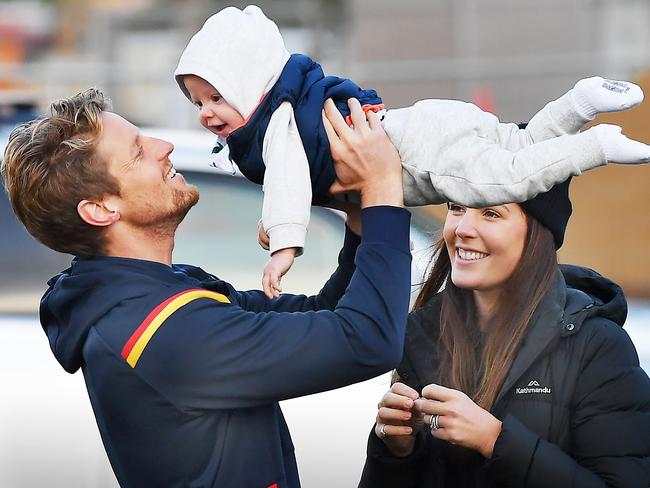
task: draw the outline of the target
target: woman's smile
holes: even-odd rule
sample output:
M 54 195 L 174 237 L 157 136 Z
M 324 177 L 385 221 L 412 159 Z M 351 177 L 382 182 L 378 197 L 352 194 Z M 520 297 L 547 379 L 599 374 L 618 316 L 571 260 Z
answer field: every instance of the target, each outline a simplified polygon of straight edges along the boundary
M 456 255 L 457 259 L 461 262 L 472 262 L 481 260 L 489 256 L 489 254 L 482 252 L 465 249 L 460 247 L 456 247 Z

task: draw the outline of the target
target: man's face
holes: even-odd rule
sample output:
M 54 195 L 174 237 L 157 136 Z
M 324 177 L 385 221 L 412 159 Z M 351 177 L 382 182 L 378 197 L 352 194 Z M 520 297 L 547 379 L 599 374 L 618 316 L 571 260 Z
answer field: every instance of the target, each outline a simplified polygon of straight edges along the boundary
M 196 187 L 187 183 L 182 175 L 176 172 L 169 158 L 174 148 L 171 143 L 142 135 L 137 127 L 115 113 L 106 112 L 102 114 L 103 130 L 97 148 L 97 155 L 108 163 L 108 172 L 118 180 L 120 187 L 120 195 L 110 197 L 110 202 L 120 214 L 120 222 L 136 228 L 158 230 L 162 232 L 173 232 L 192 206 L 198 202 L 199 195 Z

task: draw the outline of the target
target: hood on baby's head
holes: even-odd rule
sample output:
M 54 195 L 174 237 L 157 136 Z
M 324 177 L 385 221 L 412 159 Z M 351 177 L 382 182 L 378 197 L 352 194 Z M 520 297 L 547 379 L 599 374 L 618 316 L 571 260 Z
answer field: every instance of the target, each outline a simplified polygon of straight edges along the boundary
M 174 74 L 176 80 L 186 97 L 190 98 L 182 77 L 189 74 L 199 76 L 213 85 L 223 98 L 245 118 L 255 109 L 263 95 L 274 85 L 289 57 L 281 35 L 276 24 L 265 16 L 259 7 L 252 5 L 242 10 L 229 6 L 208 18 L 203 26 L 191 39 L 181 56 Z

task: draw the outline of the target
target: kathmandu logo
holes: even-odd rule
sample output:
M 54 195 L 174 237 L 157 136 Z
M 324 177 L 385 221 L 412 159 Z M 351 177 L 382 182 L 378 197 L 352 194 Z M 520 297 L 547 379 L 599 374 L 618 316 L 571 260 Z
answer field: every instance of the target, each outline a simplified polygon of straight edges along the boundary
M 531 380 L 526 387 L 522 388 L 516 388 L 516 394 L 531 394 L 533 393 L 550 394 L 552 390 L 548 387 L 542 387 L 537 380 Z

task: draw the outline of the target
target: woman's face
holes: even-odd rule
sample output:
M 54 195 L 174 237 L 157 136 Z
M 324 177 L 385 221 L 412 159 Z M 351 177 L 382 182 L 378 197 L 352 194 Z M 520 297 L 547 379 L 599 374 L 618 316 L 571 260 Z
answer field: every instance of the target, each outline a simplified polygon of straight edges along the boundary
M 522 208 L 517 204 L 508 204 L 478 209 L 466 207 L 451 202 L 442 232 L 451 263 L 451 280 L 457 287 L 479 291 L 496 291 L 510 277 L 522 256 L 527 230 L 527 220 Z

